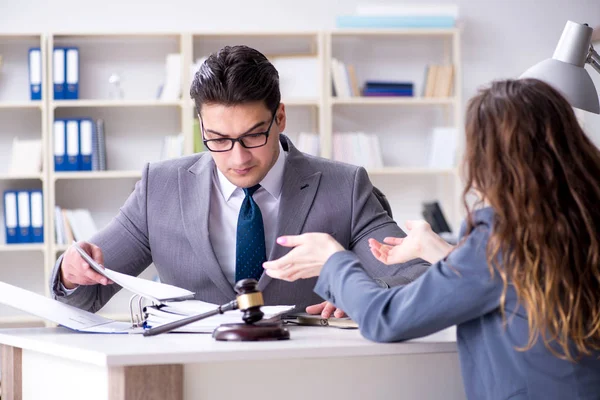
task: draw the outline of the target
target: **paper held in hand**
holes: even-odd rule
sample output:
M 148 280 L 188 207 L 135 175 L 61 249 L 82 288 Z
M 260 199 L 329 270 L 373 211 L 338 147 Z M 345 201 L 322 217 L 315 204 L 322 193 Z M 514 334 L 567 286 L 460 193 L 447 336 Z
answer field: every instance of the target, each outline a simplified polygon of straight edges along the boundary
M 194 293 L 190 291 L 171 285 L 139 278 L 117 272 L 101 266 L 78 245 L 73 242 L 73 246 L 87 263 L 97 272 L 126 289 L 140 296 L 157 303 L 162 303 L 166 301 L 180 301 L 194 298 Z

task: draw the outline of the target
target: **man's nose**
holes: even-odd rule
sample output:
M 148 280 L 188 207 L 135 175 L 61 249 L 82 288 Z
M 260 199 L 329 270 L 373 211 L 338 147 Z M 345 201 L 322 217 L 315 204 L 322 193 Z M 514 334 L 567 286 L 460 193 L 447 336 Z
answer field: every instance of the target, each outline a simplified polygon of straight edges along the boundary
M 240 142 L 235 142 L 233 147 L 231 151 L 231 160 L 236 164 L 242 165 L 250 160 L 252 157 L 250 150 L 243 147 Z

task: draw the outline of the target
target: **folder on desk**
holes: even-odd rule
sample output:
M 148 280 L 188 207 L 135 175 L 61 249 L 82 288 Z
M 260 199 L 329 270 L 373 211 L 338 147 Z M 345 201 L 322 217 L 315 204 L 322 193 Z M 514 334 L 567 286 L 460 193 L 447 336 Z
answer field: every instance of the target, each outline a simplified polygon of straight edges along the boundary
M 42 63 L 41 52 L 40 48 L 30 48 L 29 51 L 29 72 L 30 94 L 30 100 L 41 100 L 42 96 Z
M 54 168 L 55 172 L 67 171 L 66 146 L 66 124 L 65 120 L 55 120 L 53 125 L 54 157 Z
M 19 228 L 18 231 L 19 243 L 31 243 L 32 237 L 31 223 L 30 200 L 30 195 L 28 191 L 17 191 L 17 201 L 18 223 Z
M 38 294 L 0 281 L 0 303 L 4 304 L 76 331 L 92 333 L 142 333 L 144 329 L 138 328 L 133 328 L 130 323 L 126 322 L 116 321 L 85 311 Z
M 70 47 L 65 49 L 66 53 L 65 57 L 66 61 L 66 86 L 65 99 L 79 99 L 79 49 L 75 47 Z
M 31 243 L 44 243 L 44 235 L 43 212 L 43 196 L 41 190 L 31 190 L 30 193 L 30 200 L 31 222 Z
M 66 171 L 77 171 L 79 168 L 79 156 L 80 152 L 79 137 L 79 121 L 74 119 L 66 120 Z
M 65 58 L 65 48 L 61 47 L 53 48 L 53 98 L 56 100 L 61 100 L 65 99 L 65 88 L 66 71 Z
M 17 195 L 16 191 L 4 191 L 4 217 L 6 233 L 6 244 L 12 244 L 19 243 L 18 230 L 18 218 Z

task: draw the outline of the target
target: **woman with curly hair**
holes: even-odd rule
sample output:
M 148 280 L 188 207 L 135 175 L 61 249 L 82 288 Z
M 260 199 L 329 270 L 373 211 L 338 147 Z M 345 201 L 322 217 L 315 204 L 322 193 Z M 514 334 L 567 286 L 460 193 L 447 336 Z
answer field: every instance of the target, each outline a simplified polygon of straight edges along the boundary
M 285 257 L 263 264 L 270 276 L 290 280 L 320 275 L 314 291 L 348 313 L 359 325 L 364 337 L 377 341 L 401 341 L 427 335 L 456 324 L 463 379 L 468 399 L 600 399 L 600 179 L 600 152 L 583 132 L 571 107 L 559 92 L 539 80 L 500 80 L 478 93 L 469 103 L 466 116 L 465 189 L 463 199 L 474 192 L 480 200 L 470 207 L 466 204 L 468 216 L 461 229 L 459 245 L 452 247 L 437 236 L 424 221 L 410 221 L 406 238 L 386 238 L 383 244 L 371 239 L 371 250 L 375 257 L 389 265 L 417 258 L 431 262 L 432 266 L 417 280 L 403 287 L 383 289 L 364 272 L 357 257 L 344 249 L 329 235 L 315 233 L 278 238 L 278 244 L 294 248 Z

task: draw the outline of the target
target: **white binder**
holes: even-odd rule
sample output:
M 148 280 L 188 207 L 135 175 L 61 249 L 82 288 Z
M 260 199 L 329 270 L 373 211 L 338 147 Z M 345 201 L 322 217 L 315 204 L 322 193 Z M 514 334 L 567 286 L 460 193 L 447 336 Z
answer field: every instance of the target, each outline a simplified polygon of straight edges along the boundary
M 66 161 L 68 171 L 75 171 L 79 170 L 79 120 L 66 120 L 66 143 L 67 163 Z
M 31 225 L 30 202 L 30 196 L 28 191 L 18 191 L 17 194 L 18 211 L 19 241 L 22 243 L 31 243 Z
M 54 48 L 53 51 L 53 89 L 54 99 L 65 99 L 65 94 L 66 90 L 65 85 L 65 48 Z

